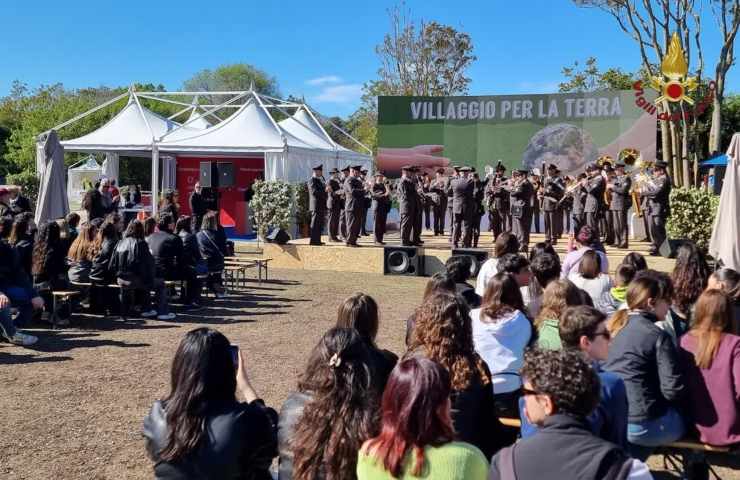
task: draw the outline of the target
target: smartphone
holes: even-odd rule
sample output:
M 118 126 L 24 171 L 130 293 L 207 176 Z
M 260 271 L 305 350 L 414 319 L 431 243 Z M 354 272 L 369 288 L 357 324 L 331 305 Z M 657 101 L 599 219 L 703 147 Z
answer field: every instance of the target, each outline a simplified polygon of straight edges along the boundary
M 229 345 L 229 350 L 233 363 L 236 368 L 238 368 L 239 359 L 238 357 L 239 347 L 236 345 Z

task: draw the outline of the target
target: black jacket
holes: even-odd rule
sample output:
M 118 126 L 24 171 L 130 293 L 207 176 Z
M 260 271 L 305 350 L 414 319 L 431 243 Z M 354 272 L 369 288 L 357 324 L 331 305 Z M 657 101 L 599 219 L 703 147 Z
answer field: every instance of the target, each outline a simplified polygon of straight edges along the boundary
M 181 270 L 184 275 L 196 273 L 198 264 L 204 263 L 204 259 L 201 255 L 196 236 L 197 235 L 183 230 L 178 234 L 183 244 L 183 251 L 181 259 Z
M 202 217 L 206 213 L 207 209 L 207 201 L 203 198 L 202 194 L 196 193 L 198 192 L 193 192 L 189 199 L 189 204 L 192 215 L 199 217 Z M 198 228 L 200 227 L 198 224 Z
M 33 236 L 25 236 L 25 237 L 17 241 L 13 247 L 19 259 L 21 266 L 29 277 L 31 276 L 32 256 L 34 241 Z
M 146 448 L 151 459 L 155 462 L 154 469 L 155 478 L 160 480 L 231 479 L 270 480 L 269 466 L 277 452 L 277 441 L 276 430 L 277 414 L 273 409 L 265 407 L 260 399 L 248 404 L 235 402 L 210 407 L 205 423 L 205 432 L 199 446 L 184 458 L 174 462 L 160 461 L 159 454 L 166 444 L 168 432 L 165 409 L 162 402 L 157 401 L 144 421 L 143 435 L 146 439 Z
M 43 262 L 42 269 L 39 273 L 33 275 L 33 279 L 34 283 L 39 284 L 46 282 L 50 282 L 53 289 L 62 278 L 66 279 L 67 264 L 66 263 L 66 256 L 67 250 L 60 245 L 55 247 L 48 247 L 46 253 L 46 257 Z
M 607 362 L 603 366 L 605 370 L 613 372 L 620 376 L 625 384 L 629 406 L 629 423 L 636 423 L 658 418 L 666 413 L 669 407 L 678 403 L 685 389 L 680 373 L 676 350 L 670 337 L 666 332 L 655 325 L 656 316 L 646 313 L 632 313 L 623 329 L 611 340 Z
M 69 267 L 68 272 L 68 277 L 70 281 L 74 282 L 85 283 L 89 283 L 89 277 L 92 266 L 92 262 L 88 260 L 76 261 L 68 259 L 68 263 Z
M 113 283 L 115 280 L 115 273 L 109 267 L 111 258 L 115 251 L 116 246 L 118 242 L 110 240 L 105 240 L 101 246 L 101 250 L 93 259 L 89 277 L 92 282 L 103 285 L 107 285 Z
M 111 258 L 109 268 L 117 278 L 133 283 L 134 288 L 142 288 L 152 284 L 154 277 L 154 260 L 150 252 L 146 241 L 129 237 L 123 239 L 117 244 L 114 252 Z
M 31 277 L 24 271 L 19 258 L 15 250 L 6 242 L 0 239 L 0 292 L 6 287 L 19 287 L 28 290 L 32 289 Z
M 518 480 L 537 480 L 610 479 L 626 478 L 633 461 L 620 447 L 593 435 L 585 419 L 559 414 L 546 417 L 543 427 L 538 430 L 537 434 L 520 441 L 497 454 L 491 463 L 489 479 L 502 479 L 502 457 L 513 449 L 513 469 Z
M 18 195 L 15 199 L 10 201 L 10 207 L 14 214 L 18 214 L 26 212 L 32 212 L 30 200 L 26 197 L 22 195 Z
M 218 245 L 217 239 L 214 231 L 209 231 L 201 230 L 196 235 L 198 244 L 202 258 L 207 262 L 209 271 L 214 272 L 222 271 L 224 267 L 224 256 L 222 251 Z
M 88 212 L 88 221 L 97 218 L 104 218 L 108 211 L 103 204 L 102 195 L 98 189 L 94 189 L 87 192 L 83 200 L 82 207 Z
M 470 309 L 472 309 L 480 307 L 481 301 L 481 297 L 475 292 L 475 288 L 466 282 L 460 282 L 456 284 L 456 293 L 464 298 Z
M 302 415 L 304 407 L 312 398 L 310 394 L 296 391 L 290 394 L 280 409 L 278 428 L 279 461 L 278 468 L 278 480 L 291 480 L 292 478 L 294 456 L 291 441 L 294 435 L 296 426 Z
M 175 280 L 181 277 L 180 271 L 182 267 L 183 245 L 182 241 L 180 237 L 165 231 L 158 231 L 147 237 L 146 241 L 154 258 L 155 266 L 155 273 L 156 277 L 170 280 Z

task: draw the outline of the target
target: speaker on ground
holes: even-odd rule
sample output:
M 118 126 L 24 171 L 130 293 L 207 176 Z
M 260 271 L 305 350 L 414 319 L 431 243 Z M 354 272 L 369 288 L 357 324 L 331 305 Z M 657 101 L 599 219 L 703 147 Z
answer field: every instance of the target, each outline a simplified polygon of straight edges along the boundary
M 266 242 L 271 243 L 275 243 L 281 245 L 286 244 L 291 238 L 289 234 L 285 230 L 278 228 L 274 228 L 266 237 Z
M 487 250 L 479 249 L 470 249 L 460 248 L 458 249 L 452 249 L 452 257 L 457 256 L 465 256 L 470 257 L 471 263 L 471 269 L 470 276 L 475 277 L 477 276 L 483 263 L 487 260 L 489 255 Z
M 424 263 L 423 258 L 417 247 L 393 246 L 386 246 L 384 249 L 384 274 L 389 275 L 422 276 Z
M 666 258 L 675 258 L 677 253 L 677 249 L 683 244 L 691 241 L 687 239 L 666 239 L 663 243 L 659 248 L 660 255 Z

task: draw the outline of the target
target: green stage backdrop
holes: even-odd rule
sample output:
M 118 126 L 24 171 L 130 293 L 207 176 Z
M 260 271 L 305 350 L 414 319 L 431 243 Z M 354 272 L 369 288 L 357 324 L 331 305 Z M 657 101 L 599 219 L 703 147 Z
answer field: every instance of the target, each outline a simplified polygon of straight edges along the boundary
M 486 165 L 494 166 L 499 159 L 509 168 L 541 168 L 543 162 L 557 164 L 566 175 L 580 172 L 586 164 L 604 154 L 617 158 L 623 148 L 637 148 L 645 159 L 654 159 L 656 146 L 656 118 L 635 105 L 634 91 L 603 91 L 583 94 L 556 94 L 436 97 L 408 97 L 382 96 L 378 98 L 378 168 L 394 175 L 405 162 L 429 167 L 452 165 L 469 165 L 483 173 Z

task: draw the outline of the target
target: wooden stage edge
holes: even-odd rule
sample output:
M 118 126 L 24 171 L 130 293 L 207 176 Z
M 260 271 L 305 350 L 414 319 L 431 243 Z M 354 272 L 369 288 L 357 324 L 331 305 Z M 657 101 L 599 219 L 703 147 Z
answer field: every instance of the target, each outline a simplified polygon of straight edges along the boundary
M 327 244 L 320 246 L 311 246 L 308 239 L 291 240 L 288 244 L 280 245 L 269 243 L 260 243 L 263 257 L 272 259 L 270 266 L 276 268 L 384 274 L 384 246 L 374 246 L 372 237 L 360 237 L 358 248 L 347 247 L 342 243 L 331 243 L 325 235 L 322 239 Z M 451 250 L 446 236 L 434 236 L 426 230 L 421 239 L 426 243 L 418 249 L 424 260 L 424 275 L 429 276 L 444 269 L 444 264 L 451 255 Z M 635 250 L 645 256 L 650 268 L 670 273 L 676 260 L 659 257 L 648 256 L 650 244 L 632 241 L 629 249 L 606 248 L 611 273 L 628 253 Z M 479 242 L 479 250 L 485 250 L 492 257 L 493 240 L 491 233 L 483 233 Z M 235 241 L 236 253 L 253 253 L 256 246 L 255 242 Z M 394 232 L 385 236 L 386 247 L 400 245 L 398 234 Z M 566 254 L 567 238 L 558 242 L 555 248 L 562 260 Z M 530 247 L 538 242 L 544 241 L 544 235 L 533 233 L 530 238 Z

